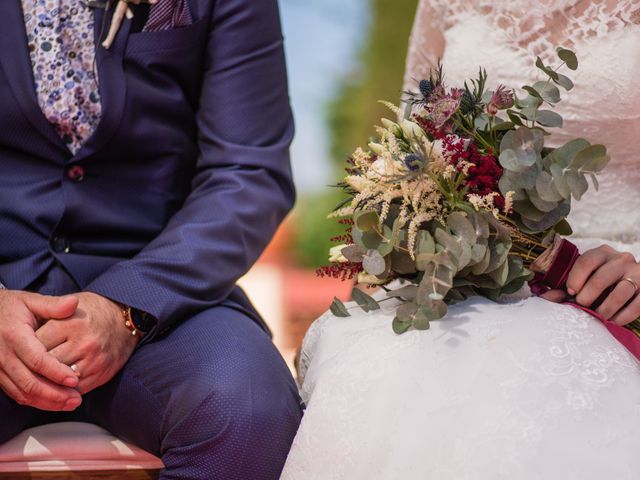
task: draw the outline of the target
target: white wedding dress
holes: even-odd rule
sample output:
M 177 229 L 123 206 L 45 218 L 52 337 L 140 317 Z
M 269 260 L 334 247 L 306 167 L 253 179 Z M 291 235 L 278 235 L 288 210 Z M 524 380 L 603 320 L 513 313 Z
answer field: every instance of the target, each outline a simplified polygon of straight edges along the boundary
M 337 319 L 328 313 L 314 323 L 305 339 L 301 359 L 301 393 L 308 407 L 282 476 L 284 480 L 376 479 L 421 480 L 556 480 L 640 480 L 640 364 L 609 333 L 599 321 L 574 308 L 524 296 L 498 304 L 477 297 L 452 307 L 444 320 L 433 322 L 430 331 L 411 331 L 398 337 L 391 331 L 392 311 L 386 306 L 383 311 Z M 576 50 L 581 63 L 578 72 L 569 72 L 577 87 L 566 95 L 559 108 L 565 119 L 565 129 L 556 135 L 557 142 L 579 135 L 608 146 L 613 160 L 600 180 L 600 189 L 575 204 L 570 219 L 575 231 L 574 240 L 583 250 L 605 243 L 640 256 L 640 0 L 622 1 L 512 0 L 508 1 L 421 0 L 412 37 L 408 65 L 407 84 L 427 76 L 429 68 L 442 56 L 447 84 L 456 85 L 476 74 L 479 64 L 487 68 L 492 86 L 499 82 L 518 87 L 539 76 L 532 64 L 538 54 L 551 63 L 558 44 Z

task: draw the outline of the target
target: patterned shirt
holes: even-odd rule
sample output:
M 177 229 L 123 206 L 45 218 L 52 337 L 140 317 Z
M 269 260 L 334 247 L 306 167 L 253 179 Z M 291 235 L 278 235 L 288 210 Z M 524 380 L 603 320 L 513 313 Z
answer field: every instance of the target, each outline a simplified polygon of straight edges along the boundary
M 27 37 L 39 105 L 48 121 L 52 124 L 71 152 L 75 154 L 92 134 L 98 125 L 102 111 L 95 65 L 94 21 L 93 11 L 79 0 L 22 0 Z

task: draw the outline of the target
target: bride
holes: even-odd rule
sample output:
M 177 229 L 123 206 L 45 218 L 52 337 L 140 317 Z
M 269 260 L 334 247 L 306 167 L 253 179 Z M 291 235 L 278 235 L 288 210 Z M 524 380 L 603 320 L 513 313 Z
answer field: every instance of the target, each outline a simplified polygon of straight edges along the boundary
M 344 319 L 327 314 L 316 321 L 305 338 L 301 359 L 301 391 L 308 408 L 282 476 L 282 480 L 345 479 L 525 480 L 640 478 L 640 364 L 609 333 L 599 321 L 575 308 L 524 295 L 497 304 L 478 297 L 452 307 L 445 319 L 433 323 L 430 331 L 411 331 L 397 337 L 391 330 L 392 308 Z M 574 77 L 576 86 L 559 106 L 566 123 L 554 139 L 559 143 L 580 136 L 606 144 L 613 160 L 601 178 L 600 189 L 576 203 L 569 219 L 576 233 L 572 239 L 585 254 L 571 273 L 568 285 L 587 306 L 609 285 L 618 285 L 598 311 L 622 324 L 640 315 L 640 267 L 636 261 L 640 254 L 640 0 L 513 0 L 508 2 L 455 0 L 421 0 L 412 34 L 406 78 L 408 88 L 416 84 L 442 58 L 448 84 L 455 85 L 474 75 L 479 65 L 486 67 L 494 84 L 523 85 L 536 76 L 532 59 L 554 55 L 556 45 L 574 49 L 582 64 Z M 551 292 L 550 300 L 561 300 L 560 292 Z

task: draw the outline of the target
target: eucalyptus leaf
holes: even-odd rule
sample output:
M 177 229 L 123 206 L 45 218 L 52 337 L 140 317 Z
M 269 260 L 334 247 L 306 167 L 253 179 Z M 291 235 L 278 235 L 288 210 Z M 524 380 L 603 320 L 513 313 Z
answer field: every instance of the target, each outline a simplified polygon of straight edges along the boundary
M 356 227 L 363 232 L 367 232 L 378 227 L 380 223 L 380 218 L 377 212 L 370 210 L 365 211 L 359 211 L 355 213 L 354 218 L 354 222 Z
M 383 239 L 376 230 L 372 231 L 364 232 L 360 230 L 357 226 L 353 225 L 352 232 L 352 237 L 355 243 L 361 246 L 365 250 L 372 249 L 376 249 L 383 243 Z
M 432 235 L 426 230 L 421 230 L 417 233 L 416 240 L 416 254 L 422 254 L 424 253 L 429 254 L 433 254 L 436 252 L 436 248 L 435 241 Z
M 348 260 L 353 263 L 361 263 L 365 254 L 365 251 L 360 245 L 354 244 L 353 245 L 349 245 L 341 249 L 342 255 Z
M 545 201 L 552 202 L 558 202 L 564 199 L 563 195 L 559 193 L 554 184 L 552 175 L 546 171 L 541 171 L 537 177 L 536 180 L 535 188 L 540 198 Z
M 421 307 L 414 315 L 412 323 L 413 327 L 417 330 L 422 331 L 430 329 L 430 321 L 429 316 L 425 308 Z
M 542 96 L 534 87 L 530 86 L 523 86 L 522 89 L 526 91 L 531 95 L 542 100 L 543 100 L 543 97 Z
M 384 257 L 376 250 L 370 249 L 365 254 L 362 261 L 363 267 L 367 273 L 374 275 L 382 275 L 385 271 L 386 267 L 386 263 Z
M 566 180 L 568 185 L 571 190 L 573 198 L 579 201 L 588 189 L 588 183 L 584 175 L 579 173 L 575 171 L 567 171 L 565 175 Z
M 527 192 L 530 202 L 539 210 L 546 213 L 551 211 L 555 209 L 558 205 L 558 201 L 546 201 L 541 198 L 540 197 L 535 190 L 531 190 Z
M 566 200 L 571 199 L 571 191 L 565 178 L 565 174 L 564 169 L 560 164 L 553 164 L 549 167 L 551 172 L 554 186 L 560 195 Z
M 550 67 L 546 66 L 540 57 L 538 57 L 537 56 L 535 65 L 552 79 L 557 81 L 558 77 L 558 74 L 553 70 Z
M 490 248 L 486 248 L 483 258 L 477 263 L 471 267 L 471 272 L 475 275 L 480 275 L 486 273 L 487 270 L 490 264 L 491 258 L 492 257 Z
M 563 219 L 567 217 L 570 211 L 570 201 L 564 201 L 558 205 L 558 207 L 552 211 L 544 215 L 542 219 L 538 220 L 533 220 L 523 217 L 522 221 L 525 227 L 529 228 L 532 232 L 536 233 L 545 231 L 551 228 Z
M 410 326 L 414 316 L 419 309 L 419 305 L 414 302 L 408 302 L 401 305 L 396 309 L 396 314 L 398 321 L 404 323 L 408 322 Z
M 541 98 L 550 103 L 554 104 L 560 102 L 561 98 L 559 89 L 555 85 L 548 82 L 539 81 L 541 82 L 537 82 L 533 85 L 533 89 L 539 94 Z
M 568 77 L 562 74 L 557 73 L 558 77 L 558 78 L 553 81 L 563 87 L 566 91 L 569 91 L 573 89 L 574 85 L 573 81 Z
M 489 276 L 500 286 L 504 286 L 507 280 L 509 272 L 509 268 L 508 263 L 505 257 L 505 261 L 497 268 L 489 273 Z
M 486 216 L 491 214 L 485 212 L 474 212 L 469 215 L 469 219 L 473 225 L 475 233 L 477 239 L 487 239 L 489 236 L 489 224 L 487 220 L 486 221 Z
M 589 172 L 597 172 L 603 169 L 608 163 L 609 159 L 606 148 L 605 146 L 597 144 L 598 145 L 592 145 L 578 152 L 570 164 L 570 167 Z
M 574 52 L 570 50 L 559 47 L 557 50 L 558 57 L 565 62 L 568 68 L 575 71 L 578 67 L 578 61 L 576 56 Z
M 330 307 L 330 310 L 334 316 L 339 317 L 349 317 L 351 316 L 344 304 L 336 297 L 334 297 L 333 301 Z
M 482 261 L 488 248 L 487 246 L 486 239 L 484 242 L 486 243 L 482 243 L 480 238 L 479 241 L 471 246 L 471 260 L 468 265 L 475 265 Z
M 520 129 L 508 131 L 504 136 L 500 144 L 500 155 L 499 160 L 502 166 L 508 170 L 519 171 L 531 166 L 541 159 L 541 152 L 544 145 L 544 137 L 542 132 L 524 127 L 518 128 Z
M 392 323 L 393 332 L 399 335 L 404 333 L 410 329 L 412 325 L 411 321 L 404 321 L 400 320 L 396 315 Z
M 418 285 L 407 285 L 400 288 L 392 290 L 387 292 L 387 297 L 394 297 L 403 299 L 409 301 L 413 301 L 416 297 L 418 289 Z
M 418 304 L 425 304 L 431 301 L 442 300 L 453 285 L 453 280 L 456 269 L 451 260 L 448 252 L 443 252 L 441 261 L 434 261 L 426 265 L 423 277 L 419 285 L 416 300 Z
M 474 123 L 474 127 L 478 130 L 486 130 L 488 126 L 489 122 L 489 118 L 486 114 L 482 114 L 475 118 Z
M 369 295 L 357 288 L 352 289 L 352 297 L 355 302 L 366 312 L 368 312 L 381 309 L 379 303 Z
M 572 228 L 569 223 L 566 219 L 562 219 L 561 221 L 557 223 L 554 227 L 555 232 L 559 234 L 564 236 L 568 236 L 572 235 L 573 231 Z
M 521 201 L 514 201 L 513 207 L 515 212 L 519 213 L 523 218 L 529 219 L 535 221 L 539 221 L 543 219 L 546 213 L 539 210 L 529 199 Z
M 397 250 L 393 250 L 387 258 L 389 258 L 390 262 L 391 269 L 401 275 L 411 274 L 416 272 L 416 263 L 414 259 L 410 256 L 408 252 L 404 251 Z
M 451 231 L 458 237 L 459 237 L 469 244 L 473 244 L 476 240 L 476 234 L 474 226 L 469 220 L 466 215 L 460 212 L 452 212 L 447 218 L 447 224 Z
M 462 255 L 462 247 L 460 243 L 454 236 L 439 227 L 435 232 L 435 238 L 438 244 L 440 244 L 452 257 L 457 258 Z
M 536 164 L 529 167 L 523 168 L 516 172 L 510 171 L 505 172 L 504 176 L 508 177 L 509 182 L 516 190 L 521 189 L 529 189 L 534 188 L 539 174 L 540 169 L 538 165 Z
M 522 126 L 524 125 L 522 121 L 521 114 L 514 110 L 510 109 L 506 111 L 506 112 L 509 118 L 512 123 L 518 126 Z
M 570 141 L 553 151 L 549 156 L 552 164 L 556 163 L 564 167 L 568 167 L 579 152 L 589 147 L 590 143 L 584 139 L 579 138 Z
M 563 125 L 563 121 L 562 116 L 555 112 L 550 110 L 538 110 L 536 117 L 536 122 L 544 126 L 549 127 L 556 127 L 561 128 Z

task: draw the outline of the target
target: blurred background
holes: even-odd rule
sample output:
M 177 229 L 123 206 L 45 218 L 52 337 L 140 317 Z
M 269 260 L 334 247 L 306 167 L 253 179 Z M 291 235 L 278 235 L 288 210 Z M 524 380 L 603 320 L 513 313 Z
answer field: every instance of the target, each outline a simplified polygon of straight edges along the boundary
M 400 99 L 408 40 L 418 0 L 279 0 L 287 55 L 291 99 L 297 126 L 296 138 L 292 148 L 292 161 L 298 193 L 298 204 L 257 264 L 240 282 L 273 330 L 275 342 L 290 366 L 306 332 L 313 320 L 327 310 L 334 296 L 347 300 L 353 285 L 349 282 L 318 277 L 315 272 L 318 267 L 328 263 L 328 250 L 333 244 L 329 239 L 344 232 L 341 226 L 326 217 L 342 198 L 339 191 L 330 187 L 342 177 L 346 159 L 357 146 L 366 144 L 375 123 L 391 113 L 376 101 L 383 99 L 396 103 Z

